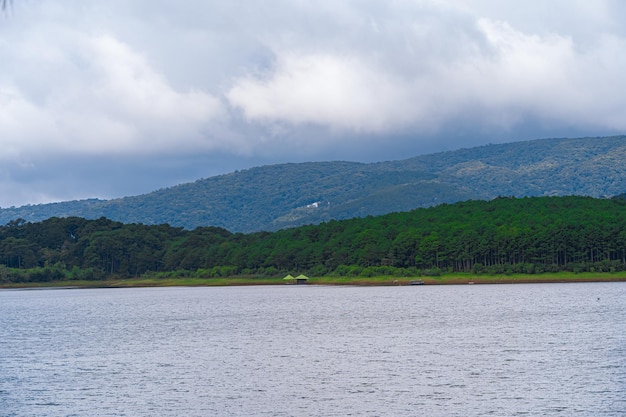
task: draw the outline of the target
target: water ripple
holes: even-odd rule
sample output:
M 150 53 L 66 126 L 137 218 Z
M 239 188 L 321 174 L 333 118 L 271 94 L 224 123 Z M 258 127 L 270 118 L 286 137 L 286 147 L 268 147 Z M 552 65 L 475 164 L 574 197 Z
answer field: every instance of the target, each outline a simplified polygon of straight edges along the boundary
M 440 416 L 626 416 L 626 325 L 621 318 L 626 305 L 625 283 L 590 284 L 357 288 L 305 287 L 185 288 L 33 291 L 0 291 L 0 409 L 3 417 L 130 416 L 403 416 L 417 415 Z

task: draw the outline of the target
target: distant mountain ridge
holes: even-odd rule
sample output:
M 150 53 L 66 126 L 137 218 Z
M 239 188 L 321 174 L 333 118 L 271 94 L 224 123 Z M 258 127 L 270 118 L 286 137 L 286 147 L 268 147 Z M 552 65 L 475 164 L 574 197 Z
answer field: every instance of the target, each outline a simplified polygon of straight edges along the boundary
M 500 196 L 541 196 L 582 195 L 596 197 L 611 197 L 626 192 L 626 136 L 568 139 L 547 139 L 483 146 L 414 157 L 405 160 L 370 163 L 342 162 L 291 163 L 258 167 L 187 183 L 142 195 L 109 200 L 92 199 L 0 209 L 0 224 L 20 218 L 29 221 L 39 221 L 52 217 L 80 216 L 89 219 L 105 217 L 126 223 L 167 224 L 192 229 L 201 226 L 217 226 L 236 232 L 268 231 L 331 220 L 382 214 L 472 199 L 490 199 Z

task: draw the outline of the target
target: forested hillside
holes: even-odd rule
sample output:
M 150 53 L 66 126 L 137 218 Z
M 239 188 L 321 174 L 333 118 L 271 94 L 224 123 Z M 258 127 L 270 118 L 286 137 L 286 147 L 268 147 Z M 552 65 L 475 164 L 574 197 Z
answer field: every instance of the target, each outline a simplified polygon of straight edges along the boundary
M 586 271 L 605 272 L 626 270 L 626 201 L 619 199 L 597 199 L 582 197 L 543 197 L 539 198 L 500 198 L 490 201 L 469 201 L 380 216 L 328 222 L 314 226 L 304 226 L 271 233 L 234 234 L 222 228 L 204 227 L 190 231 L 165 225 L 152 226 L 114 222 L 106 219 L 54 218 L 38 223 L 17 221 L 0 228 L 0 282 L 49 281 L 63 279 L 102 279 L 108 277 L 130 277 L 148 274 L 167 276 L 197 276 L 208 277 L 244 275 L 263 276 L 305 272 L 314 276 L 329 275 L 391 275 L 406 276 L 431 275 L 454 271 L 502 273 L 529 273 L 565 271 L 581 272 Z
M 579 195 L 597 197 L 612 196 L 626 192 L 626 136 L 604 138 L 550 139 L 484 146 L 417 157 L 405 160 L 366 164 L 347 162 L 331 162 L 288 164 L 259 167 L 159 190 L 149 194 L 112 200 L 88 200 L 0 209 L 0 225 L 21 217 L 28 221 L 40 221 L 52 217 L 74 216 L 95 219 L 103 216 L 123 223 L 166 224 L 193 229 L 199 226 L 217 226 L 235 232 L 273 231 L 284 228 L 335 220 L 397 212 L 472 199 L 492 199 L 499 196 L 552 196 Z

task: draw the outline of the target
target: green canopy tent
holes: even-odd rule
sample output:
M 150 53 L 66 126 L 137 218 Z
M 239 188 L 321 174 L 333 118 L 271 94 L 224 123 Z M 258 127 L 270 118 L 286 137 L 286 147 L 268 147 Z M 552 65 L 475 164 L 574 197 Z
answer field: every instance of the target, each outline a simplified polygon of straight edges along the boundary
M 286 284 L 306 284 L 309 278 L 302 274 L 294 278 L 291 274 L 289 274 L 283 278 Z

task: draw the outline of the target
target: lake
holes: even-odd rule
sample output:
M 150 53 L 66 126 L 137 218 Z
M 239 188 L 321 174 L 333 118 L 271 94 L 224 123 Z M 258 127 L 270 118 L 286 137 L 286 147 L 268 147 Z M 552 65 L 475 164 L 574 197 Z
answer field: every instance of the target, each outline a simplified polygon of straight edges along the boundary
M 0 415 L 4 417 L 129 416 L 540 416 L 626 416 L 626 283 L 557 284 L 372 287 L 281 286 L 198 288 L 73 289 L 0 291 Z

